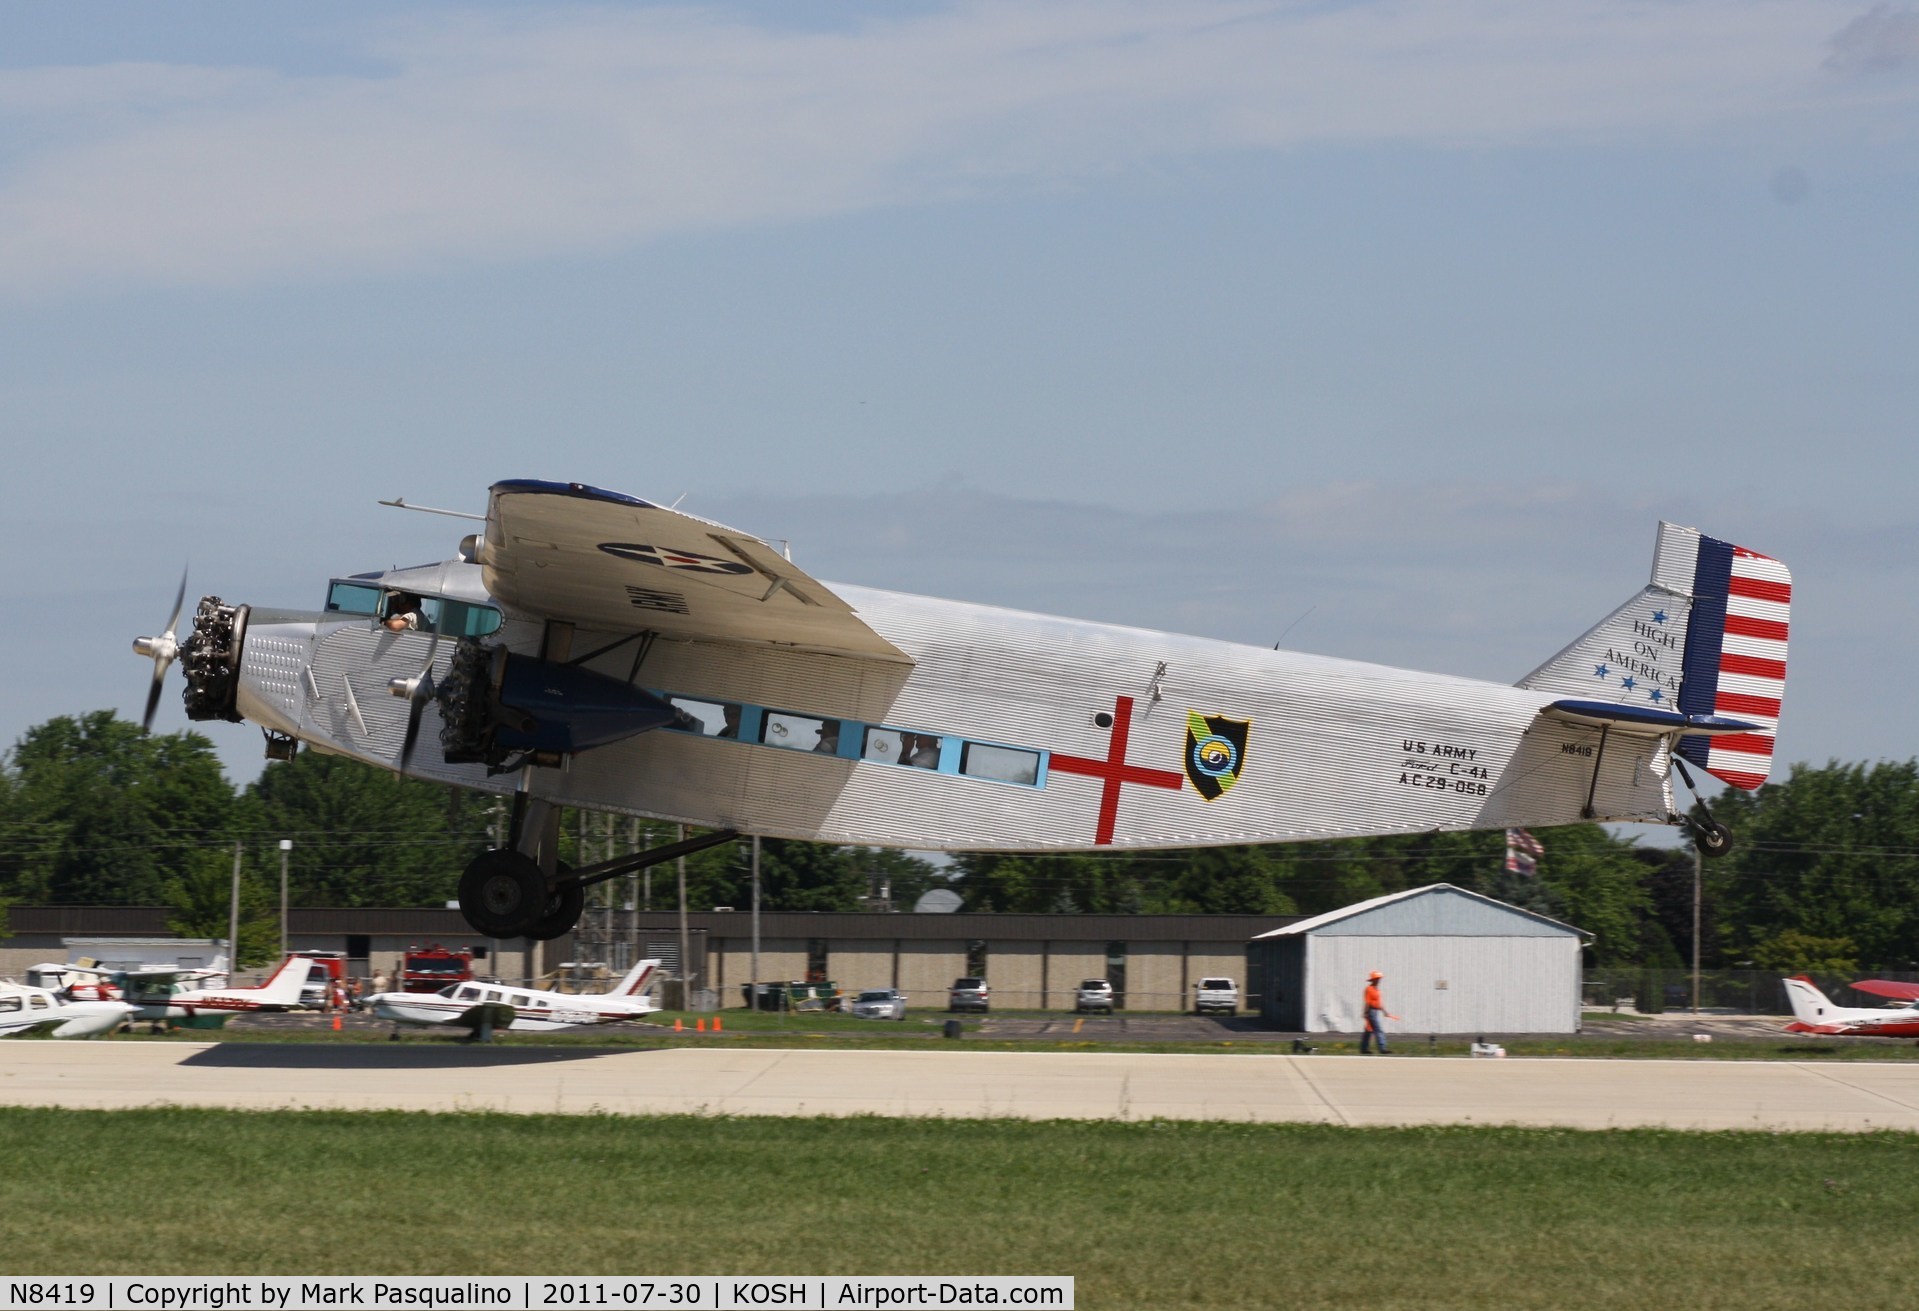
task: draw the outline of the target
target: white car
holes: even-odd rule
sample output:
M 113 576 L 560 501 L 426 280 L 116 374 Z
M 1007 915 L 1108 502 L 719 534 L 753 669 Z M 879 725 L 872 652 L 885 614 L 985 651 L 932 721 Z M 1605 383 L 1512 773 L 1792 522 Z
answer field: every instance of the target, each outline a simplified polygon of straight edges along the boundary
M 856 1018 L 905 1020 L 907 996 L 895 989 L 864 990 L 857 995 L 850 1008 L 851 1015 Z
M 1075 1010 L 1079 1012 L 1099 1011 L 1111 1015 L 1114 1009 L 1114 992 L 1110 982 L 1104 978 L 1082 980 L 1077 992 Z
M 1237 1016 L 1240 1003 L 1240 994 L 1235 980 L 1223 977 L 1201 978 L 1195 986 L 1194 1014 L 1222 1011 L 1232 1016 Z

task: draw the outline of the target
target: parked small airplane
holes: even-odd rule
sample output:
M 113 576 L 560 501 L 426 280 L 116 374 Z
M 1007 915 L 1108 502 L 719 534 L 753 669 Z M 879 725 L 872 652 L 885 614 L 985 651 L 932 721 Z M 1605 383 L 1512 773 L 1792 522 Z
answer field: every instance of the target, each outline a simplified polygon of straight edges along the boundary
M 338 953 L 290 952 L 259 987 L 199 988 L 181 985 L 203 971 L 168 971 L 144 970 L 116 978 L 127 1001 L 136 1005 L 136 1019 L 158 1025 L 198 1028 L 217 1028 L 237 1014 L 287 1011 L 301 1006 L 303 990 L 312 980 L 330 985 L 340 967 Z
M 1183 848 L 1610 820 L 1688 825 L 1705 855 L 1728 849 L 1725 827 L 1677 810 L 1669 773 L 1691 761 L 1738 788 L 1757 788 L 1768 775 L 1783 691 L 1791 581 L 1783 563 L 1685 527 L 1660 525 L 1650 584 L 1514 686 L 816 581 L 761 538 L 636 498 L 576 483 L 505 481 L 491 487 L 485 526 L 444 563 L 332 579 L 321 610 L 267 609 L 202 597 L 186 640 L 176 638 L 185 578 L 164 634 L 133 643 L 154 664 L 145 720 L 150 725 L 167 666 L 181 660 L 188 718 L 258 723 L 271 758 L 289 759 L 299 743 L 439 782 L 514 796 L 508 841 L 472 860 L 459 883 L 460 908 L 478 934 L 557 938 L 579 919 L 587 886 L 747 833 L 851 844 L 959 851 Z M 557 858 L 563 806 L 677 821 L 712 832 L 574 871 Z
M 552 1032 L 637 1019 L 660 1008 L 645 992 L 660 964 L 658 959 L 642 960 L 604 993 L 568 993 L 474 981 L 449 985 L 436 993 L 386 992 L 369 997 L 368 1004 L 375 1015 L 404 1025 L 467 1028 L 479 1041 L 489 1041 L 495 1029 Z
M 53 1038 L 92 1038 L 111 1032 L 127 1022 L 137 1009 L 133 1005 L 117 1000 L 71 1000 L 52 990 L 0 981 L 0 1037 L 11 1036 L 50 1026 Z
M 1869 979 L 1851 985 L 1856 990 L 1899 1000 L 1906 1004 L 1894 1007 L 1852 1008 L 1834 1006 L 1808 976 L 1799 975 L 1782 979 L 1796 1019 L 1785 1026 L 1786 1031 L 1836 1036 L 1919 1038 L 1919 985 Z

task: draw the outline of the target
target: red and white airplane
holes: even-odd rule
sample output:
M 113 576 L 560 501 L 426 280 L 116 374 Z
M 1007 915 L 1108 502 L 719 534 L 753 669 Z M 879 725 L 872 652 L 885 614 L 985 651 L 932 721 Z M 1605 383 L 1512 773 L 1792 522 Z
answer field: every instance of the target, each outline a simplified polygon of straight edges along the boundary
M 1796 1019 L 1785 1026 L 1787 1031 L 1834 1036 L 1857 1036 L 1919 1039 L 1919 984 L 1882 980 L 1864 980 L 1850 985 L 1857 991 L 1888 998 L 1904 1004 L 1889 1007 L 1853 1008 L 1835 1006 L 1808 977 L 1802 974 L 1783 979 Z
M 137 1007 L 135 1019 L 160 1024 L 201 1028 L 219 1027 L 236 1014 L 289 1011 L 301 1006 L 303 990 L 312 982 L 331 987 L 342 967 L 338 953 L 290 952 L 263 984 L 257 987 L 177 988 L 177 981 L 164 973 L 146 972 L 128 978 L 126 999 Z
M 479 1041 L 489 1041 L 495 1029 L 552 1032 L 639 1019 L 660 1008 L 647 992 L 661 963 L 656 959 L 641 960 L 602 994 L 577 994 L 475 981 L 452 984 L 435 993 L 387 992 L 370 997 L 367 1004 L 375 1016 L 405 1025 L 466 1028 Z

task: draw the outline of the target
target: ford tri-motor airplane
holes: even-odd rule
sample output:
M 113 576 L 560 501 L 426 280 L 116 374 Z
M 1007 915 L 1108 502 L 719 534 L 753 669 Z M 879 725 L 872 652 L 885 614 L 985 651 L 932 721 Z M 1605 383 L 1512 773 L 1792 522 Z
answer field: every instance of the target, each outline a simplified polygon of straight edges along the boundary
M 656 959 L 642 960 L 603 993 L 569 993 L 473 981 L 451 984 L 434 993 L 386 992 L 369 997 L 368 1005 L 375 1016 L 405 1025 L 467 1028 L 474 1039 L 490 1042 L 494 1029 L 509 1029 L 552 1032 L 639 1019 L 660 1009 L 646 991 L 661 963 Z
M 1650 584 L 1515 686 L 816 581 L 758 537 L 644 500 L 579 484 L 506 480 L 492 486 L 484 525 L 445 563 L 334 578 L 319 609 L 270 609 L 203 597 L 184 642 L 175 636 L 185 581 L 165 634 L 134 643 L 154 664 L 148 725 L 169 663 L 181 660 L 189 718 L 256 722 L 280 759 L 300 743 L 422 778 L 514 796 L 509 840 L 467 867 L 458 894 L 467 921 L 486 936 L 556 938 L 578 921 L 587 885 L 744 834 L 920 849 L 1054 851 L 1193 847 L 1608 820 L 1689 825 L 1706 854 L 1727 849 L 1726 829 L 1676 810 L 1669 771 L 1687 759 L 1739 788 L 1757 788 L 1768 775 L 1783 689 L 1791 582 L 1784 564 L 1685 527 L 1660 525 Z M 556 858 L 562 805 L 686 823 L 717 832 L 574 871 Z

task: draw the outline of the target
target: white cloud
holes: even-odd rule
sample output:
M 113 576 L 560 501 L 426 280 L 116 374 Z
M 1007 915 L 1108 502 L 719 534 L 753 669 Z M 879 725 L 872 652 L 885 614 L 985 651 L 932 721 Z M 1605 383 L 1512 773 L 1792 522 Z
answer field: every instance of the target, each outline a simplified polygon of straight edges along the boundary
M 618 249 L 661 236 L 1080 181 L 1171 157 L 1327 143 L 1513 144 L 1711 133 L 1847 95 L 1846 80 L 1820 76 L 1836 25 L 1827 7 L 1782 0 L 1514 5 L 1493 0 L 1414 0 L 1368 5 L 1099 0 L 1039 6 L 981 1 L 930 14 L 877 18 L 843 31 L 762 27 L 701 8 L 536 9 L 503 18 L 436 14 L 367 31 L 363 52 L 378 70 L 324 75 L 147 65 L 28 69 L 0 73 L 0 139 L 28 142 L 0 160 L 0 289 L 18 294 L 89 284 L 224 284 Z

